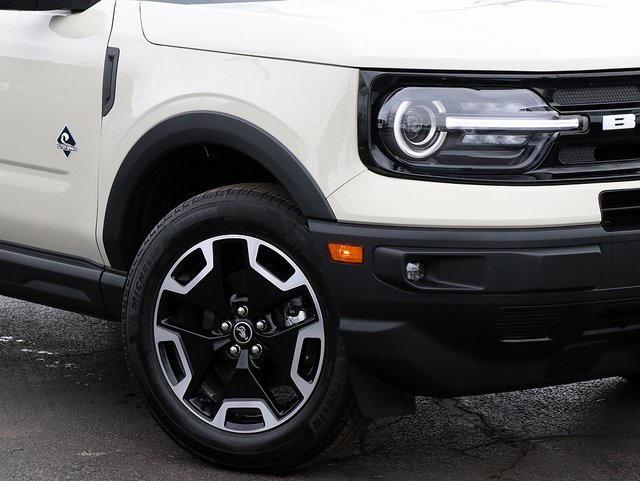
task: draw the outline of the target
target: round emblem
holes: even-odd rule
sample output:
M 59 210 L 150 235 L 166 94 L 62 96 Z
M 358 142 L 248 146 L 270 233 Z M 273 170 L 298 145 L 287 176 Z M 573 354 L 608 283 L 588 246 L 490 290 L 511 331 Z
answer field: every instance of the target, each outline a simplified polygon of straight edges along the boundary
M 233 332 L 233 336 L 236 342 L 240 344 L 245 344 L 249 343 L 252 339 L 253 335 L 253 331 L 251 325 L 247 322 L 241 321 L 235 324 Z

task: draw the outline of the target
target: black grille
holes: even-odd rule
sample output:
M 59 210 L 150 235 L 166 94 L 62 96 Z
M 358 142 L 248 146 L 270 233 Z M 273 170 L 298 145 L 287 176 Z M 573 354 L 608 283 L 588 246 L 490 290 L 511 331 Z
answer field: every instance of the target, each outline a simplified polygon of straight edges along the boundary
M 640 227 L 640 189 L 624 190 L 603 192 L 600 197 L 600 204 L 602 216 L 602 224 L 605 229 L 609 231 L 635 229 Z
M 504 343 L 533 342 L 548 342 L 555 338 L 559 324 L 564 317 L 567 311 L 566 307 L 518 307 L 514 308 L 506 308 L 502 309 L 499 318 L 494 321 L 491 331 L 493 338 Z
M 588 163 L 597 162 L 596 157 L 596 146 L 570 146 L 558 149 L 558 160 L 565 165 L 576 165 Z
M 636 302 L 632 302 L 600 307 L 582 328 L 584 328 L 583 335 L 589 335 L 608 334 L 625 331 L 640 330 L 640 304 Z
M 544 345 L 548 343 L 575 342 L 582 338 L 598 336 L 629 336 L 640 337 L 640 300 L 630 300 L 629 301 L 580 305 L 572 305 L 505 307 L 500 310 L 498 316 L 489 327 L 490 338 L 502 344 L 519 344 Z
M 602 142 L 594 145 L 572 145 L 576 142 L 574 140 L 569 144 L 560 140 L 557 150 L 557 159 L 560 164 L 568 166 L 576 166 L 584 164 L 624 163 L 629 164 L 640 163 L 640 142 L 628 141 L 621 143 Z
M 552 95 L 553 102 L 559 106 L 590 106 L 604 104 L 617 104 L 640 103 L 640 87 L 633 85 L 627 85 L 626 86 L 598 87 L 562 89 L 554 91 Z
M 554 146 L 537 168 L 531 172 L 537 172 L 536 177 L 541 180 L 578 180 L 582 181 L 607 179 L 618 180 L 636 178 L 640 175 L 640 122 L 633 128 L 610 130 L 604 130 L 604 117 L 612 115 L 635 114 L 640 121 L 640 76 L 628 74 L 617 76 L 612 74 L 604 77 L 592 77 L 586 74 L 584 79 L 573 78 L 570 87 L 550 86 L 538 90 L 552 106 L 563 113 L 585 115 L 589 120 L 589 131 L 582 134 L 562 134 L 558 136 Z M 603 85 L 592 85 L 598 83 Z

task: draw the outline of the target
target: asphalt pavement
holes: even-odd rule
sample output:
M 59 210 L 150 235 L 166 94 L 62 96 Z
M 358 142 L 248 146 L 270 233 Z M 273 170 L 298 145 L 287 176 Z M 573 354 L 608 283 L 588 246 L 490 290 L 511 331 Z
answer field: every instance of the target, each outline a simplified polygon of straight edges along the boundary
M 0 297 L 0 364 L 2 384 L 0 391 L 0 481 L 45 480 L 100 480 L 207 481 L 264 480 L 277 478 L 221 471 L 195 459 L 169 440 L 153 422 L 129 382 L 120 345 L 120 325 Z M 293 480 L 421 480 L 454 481 L 477 480 L 567 481 L 640 480 L 640 389 L 618 378 L 601 381 L 505 394 L 439 400 L 420 398 L 416 415 L 375 421 L 360 441 L 336 458 L 287 477 Z

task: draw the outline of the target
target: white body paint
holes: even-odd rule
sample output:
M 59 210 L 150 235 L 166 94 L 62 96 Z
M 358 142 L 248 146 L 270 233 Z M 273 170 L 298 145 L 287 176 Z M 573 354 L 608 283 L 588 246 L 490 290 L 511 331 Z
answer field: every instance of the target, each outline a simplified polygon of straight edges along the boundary
M 538 227 L 599 223 L 598 195 L 605 190 L 640 187 L 640 181 L 541 186 L 487 186 L 440 183 L 390 178 L 370 172 L 359 158 L 357 142 L 357 101 L 359 68 L 541 72 L 639 68 L 640 55 L 635 32 L 640 7 L 637 2 L 593 0 L 585 4 L 565 2 L 473 0 L 423 1 L 360 0 L 336 1 L 289 0 L 185 5 L 174 3 L 103 0 L 82 14 L 0 11 L 0 240 L 87 259 L 108 265 L 102 239 L 107 202 L 115 176 L 130 148 L 152 127 L 179 114 L 198 111 L 222 112 L 239 117 L 265 130 L 290 150 L 313 176 L 340 221 L 390 225 L 460 227 Z M 105 119 L 101 112 L 102 76 L 107 45 L 121 49 L 115 106 Z M 66 157 L 55 141 L 66 125 L 77 143 L 77 150 Z

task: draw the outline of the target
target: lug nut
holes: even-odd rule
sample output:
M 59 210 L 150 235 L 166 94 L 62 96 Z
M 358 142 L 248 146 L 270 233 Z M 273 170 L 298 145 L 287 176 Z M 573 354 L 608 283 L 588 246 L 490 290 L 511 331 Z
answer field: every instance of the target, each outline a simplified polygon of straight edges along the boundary
M 265 331 L 267 327 L 267 325 L 265 321 L 263 320 L 258 320 L 255 325 L 257 330 L 261 331 Z
M 245 318 L 248 314 L 248 308 L 245 306 L 239 306 L 236 312 L 239 318 Z
M 224 332 L 228 332 L 231 330 L 232 326 L 231 322 L 227 321 L 224 321 L 221 325 L 221 330 Z
M 259 344 L 257 344 L 251 347 L 251 352 L 252 356 L 257 357 L 258 357 L 262 354 L 263 350 L 263 347 Z
M 241 350 L 239 346 L 237 345 L 232 345 L 229 349 L 229 354 L 233 357 L 238 357 L 240 353 Z

